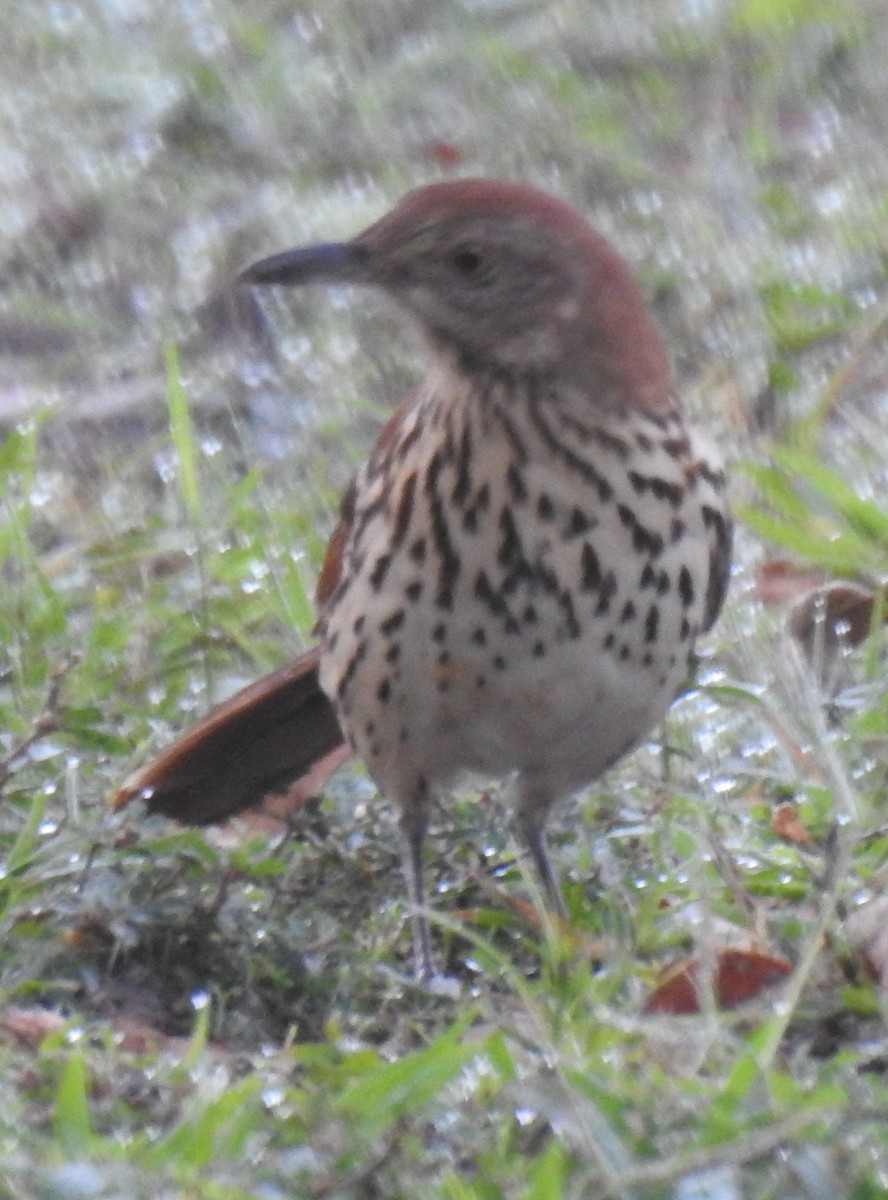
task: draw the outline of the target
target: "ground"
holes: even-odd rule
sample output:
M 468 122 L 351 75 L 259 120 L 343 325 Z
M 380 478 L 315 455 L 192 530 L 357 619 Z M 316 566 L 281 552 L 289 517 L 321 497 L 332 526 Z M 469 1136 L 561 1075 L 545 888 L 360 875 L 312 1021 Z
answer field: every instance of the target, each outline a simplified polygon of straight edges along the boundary
M 0 121 L 0 355 L 0 716 L 0 1197 L 94 1197 L 560 1197 L 876 1198 L 886 1191 L 884 979 L 886 697 L 880 590 L 888 571 L 888 520 L 878 507 L 888 469 L 887 12 L 878 0 L 687 0 L 443 2 L 74 0 L 12 7 L 6 17 Z M 346 769 L 282 829 L 192 830 L 106 806 L 120 780 L 213 703 L 310 642 L 312 589 L 341 490 L 420 360 L 402 320 L 373 297 L 314 291 L 247 301 L 230 283 L 249 260 L 299 242 L 353 234 L 417 182 L 471 174 L 525 179 L 573 201 L 621 248 L 645 286 L 670 347 L 685 408 L 725 451 L 739 523 L 731 598 L 690 686 L 661 734 L 560 814 L 551 838 L 572 922 L 559 930 L 541 921 L 497 792 L 468 792 L 438 815 L 428 849 L 438 948 L 457 993 L 414 987 L 392 816 L 358 767 Z M 681 1015 L 683 1002 L 697 980 L 701 1013 Z M 858 591 L 816 590 L 839 577 Z

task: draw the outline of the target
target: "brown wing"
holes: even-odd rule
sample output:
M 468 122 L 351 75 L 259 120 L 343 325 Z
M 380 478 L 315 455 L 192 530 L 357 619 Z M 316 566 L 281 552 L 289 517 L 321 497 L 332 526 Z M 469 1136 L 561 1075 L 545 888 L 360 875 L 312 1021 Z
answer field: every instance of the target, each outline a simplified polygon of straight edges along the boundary
M 344 740 L 334 709 L 320 687 L 318 676 L 319 649 L 315 647 L 294 661 L 237 692 L 145 766 L 133 773 L 110 800 L 115 810 L 137 797 L 145 797 L 149 812 L 160 813 L 189 824 L 212 824 L 259 804 L 267 793 L 279 792 L 314 769 L 322 758 L 344 747 Z
M 347 542 L 354 521 L 358 489 L 356 481 L 352 482 L 344 495 L 340 507 L 339 519 L 329 540 L 315 592 L 315 602 L 321 624 L 323 620 L 323 611 L 340 581 Z M 370 475 L 383 468 L 397 445 L 401 426 L 417 394 L 414 389 L 398 406 L 380 432 L 368 462 L 367 470 Z
M 353 520 L 356 494 L 356 485 L 354 480 L 346 492 L 341 503 L 339 519 L 328 543 L 315 592 L 315 604 L 320 615 L 338 584 L 341 576 L 344 551 Z

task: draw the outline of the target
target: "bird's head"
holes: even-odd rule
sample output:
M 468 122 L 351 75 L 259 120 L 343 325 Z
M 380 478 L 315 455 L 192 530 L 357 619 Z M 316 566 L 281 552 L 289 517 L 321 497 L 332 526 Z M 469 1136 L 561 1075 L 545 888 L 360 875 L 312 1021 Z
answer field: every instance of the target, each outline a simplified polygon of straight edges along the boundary
M 598 395 L 601 403 L 629 403 L 660 411 L 671 406 L 669 369 L 661 341 L 640 292 L 622 259 L 579 213 L 561 201 L 528 186 L 478 179 L 436 183 L 408 193 L 396 207 L 352 240 L 285 251 L 249 267 L 241 277 L 246 283 L 294 285 L 317 281 L 372 285 L 388 293 L 418 320 L 435 351 L 449 353 L 470 366 L 569 380 Z

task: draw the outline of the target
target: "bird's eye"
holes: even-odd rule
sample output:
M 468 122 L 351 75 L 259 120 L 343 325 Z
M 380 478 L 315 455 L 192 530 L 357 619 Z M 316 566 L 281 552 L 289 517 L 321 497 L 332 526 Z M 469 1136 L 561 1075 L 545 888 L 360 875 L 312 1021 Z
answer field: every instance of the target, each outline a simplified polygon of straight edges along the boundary
M 471 245 L 461 245 L 454 250 L 451 256 L 451 263 L 465 279 L 476 278 L 482 274 L 487 263 L 485 256 L 479 249 Z

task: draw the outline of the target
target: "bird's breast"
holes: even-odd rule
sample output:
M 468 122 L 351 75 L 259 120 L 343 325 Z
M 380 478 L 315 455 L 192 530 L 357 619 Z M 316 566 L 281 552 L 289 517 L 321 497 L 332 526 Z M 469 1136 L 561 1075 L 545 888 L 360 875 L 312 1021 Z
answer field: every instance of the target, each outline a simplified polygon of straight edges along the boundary
M 593 779 L 627 748 L 627 730 L 645 732 L 660 720 L 685 677 L 695 638 L 703 625 L 714 535 L 708 510 L 723 508 L 717 478 L 693 472 L 694 452 L 678 420 L 635 415 L 585 421 L 551 403 L 499 406 L 488 395 L 486 404 L 462 416 L 438 414 L 436 436 L 410 439 L 405 450 L 389 446 L 385 470 L 371 464 L 359 483 L 341 583 L 325 614 L 321 683 L 337 706 L 344 729 L 383 789 L 397 792 L 402 775 L 418 772 L 442 780 L 464 769 L 495 773 L 547 769 L 569 789 Z

